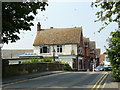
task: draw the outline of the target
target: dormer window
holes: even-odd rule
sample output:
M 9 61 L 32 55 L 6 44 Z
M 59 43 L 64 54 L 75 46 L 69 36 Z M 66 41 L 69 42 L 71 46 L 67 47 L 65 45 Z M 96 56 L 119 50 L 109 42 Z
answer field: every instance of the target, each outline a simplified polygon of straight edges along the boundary
M 58 53 L 62 53 L 62 45 L 57 45 L 57 51 Z

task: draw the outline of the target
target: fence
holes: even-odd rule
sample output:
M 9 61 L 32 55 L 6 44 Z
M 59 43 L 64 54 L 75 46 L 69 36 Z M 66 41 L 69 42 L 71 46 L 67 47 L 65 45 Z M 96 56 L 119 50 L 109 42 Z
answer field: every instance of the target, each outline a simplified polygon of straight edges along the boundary
M 47 63 L 35 63 L 21 64 L 16 64 L 10 65 L 6 63 L 3 63 L 2 67 L 3 75 L 2 74 L 3 78 L 14 76 L 26 74 L 35 73 L 47 71 L 51 71 L 64 70 L 64 64 L 56 63 L 51 63 L 45 62 Z

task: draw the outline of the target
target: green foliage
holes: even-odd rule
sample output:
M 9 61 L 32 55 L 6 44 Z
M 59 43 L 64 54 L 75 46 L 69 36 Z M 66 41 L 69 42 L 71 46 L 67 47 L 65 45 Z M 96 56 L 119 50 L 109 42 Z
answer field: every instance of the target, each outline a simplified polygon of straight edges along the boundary
M 40 59 L 34 58 L 33 58 L 29 61 L 23 61 L 22 64 L 29 63 L 41 62 L 40 61 Z
M 109 48 L 107 49 L 110 60 L 112 67 L 112 69 L 113 79 L 117 81 L 120 81 L 120 31 L 116 31 L 111 33 L 112 36 L 109 40 Z
M 112 22 L 116 22 L 119 23 L 119 26 L 118 26 L 120 29 L 120 20 L 119 22 L 120 16 L 120 1 L 113 2 L 109 2 L 101 0 L 98 1 L 98 0 L 94 3 L 92 3 L 92 6 L 94 6 L 98 8 L 99 7 L 102 9 L 96 13 L 96 15 L 98 19 L 95 21 L 101 21 L 103 24 L 101 28 L 100 27 L 99 32 L 102 30 L 108 25 Z M 111 64 L 112 64 L 112 72 L 114 80 L 119 81 L 120 81 L 120 31 L 114 31 L 116 32 L 112 32 L 111 35 L 112 36 L 109 40 L 109 48 L 107 49 Z
M 72 71 L 72 70 L 71 66 L 67 63 L 63 65 L 66 65 L 64 66 L 64 70 L 68 71 Z
M 44 58 L 44 59 L 40 61 L 42 62 L 52 62 L 52 59 L 50 58 Z
M 64 70 L 67 71 L 72 71 L 72 70 L 71 66 L 67 63 L 65 62 L 61 62 L 61 64 L 64 64 Z
M 33 63 L 46 62 L 52 62 L 52 59 L 50 58 L 45 58 L 41 60 L 36 58 L 32 58 L 30 61 L 26 61 L 22 62 L 22 64 L 29 63 Z
M 96 21 L 95 19 L 95 23 L 97 21 L 102 21 L 103 25 L 99 30 L 99 32 L 112 22 L 119 22 L 120 14 L 120 1 L 116 2 L 104 2 L 106 1 L 103 2 L 102 0 L 98 0 L 100 1 L 97 1 L 93 3 L 92 4 L 92 8 L 94 6 L 98 8 L 99 7 L 102 9 L 96 13 L 96 15 L 98 19 Z
M 40 62 L 40 60 L 36 58 L 32 58 L 31 61 L 32 63 L 36 62 Z
M 48 5 L 46 2 L 25 2 L 27 3 L 19 2 L 2 2 L 2 39 L 3 43 L 8 43 L 8 41 L 15 42 L 20 39 L 18 35 L 19 33 L 20 35 L 20 31 L 25 30 L 25 31 L 30 30 L 32 29 L 29 27 L 34 25 L 31 21 L 35 20 L 34 19 L 34 17 L 37 13 L 37 9 L 40 9 L 41 11 L 45 10 L 45 6 Z

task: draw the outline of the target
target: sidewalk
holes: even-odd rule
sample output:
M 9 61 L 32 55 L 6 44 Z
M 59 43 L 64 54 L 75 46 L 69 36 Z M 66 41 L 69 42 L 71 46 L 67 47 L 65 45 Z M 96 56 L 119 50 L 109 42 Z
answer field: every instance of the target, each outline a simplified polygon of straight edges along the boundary
M 48 72 L 44 72 L 31 74 L 24 75 L 12 77 L 3 79 L 2 82 L 2 84 L 5 84 L 15 82 L 24 80 L 29 79 L 36 78 L 37 77 L 49 75 L 53 74 L 64 73 L 64 71 L 46 71 Z

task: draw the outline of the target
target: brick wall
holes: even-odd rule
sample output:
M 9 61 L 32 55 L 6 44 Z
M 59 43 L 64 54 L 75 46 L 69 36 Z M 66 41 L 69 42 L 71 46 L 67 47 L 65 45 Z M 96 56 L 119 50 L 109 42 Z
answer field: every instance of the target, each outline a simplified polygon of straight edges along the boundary
M 51 71 L 64 70 L 64 64 L 54 63 L 30 63 L 26 64 L 19 64 L 9 65 L 5 64 L 7 65 L 4 64 L 2 68 L 3 70 L 2 69 L 3 73 L 2 71 L 3 76 L 2 74 L 3 78 L 4 78 L 8 77 L 21 75 L 25 74 L 36 73 L 40 72 Z

